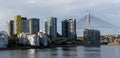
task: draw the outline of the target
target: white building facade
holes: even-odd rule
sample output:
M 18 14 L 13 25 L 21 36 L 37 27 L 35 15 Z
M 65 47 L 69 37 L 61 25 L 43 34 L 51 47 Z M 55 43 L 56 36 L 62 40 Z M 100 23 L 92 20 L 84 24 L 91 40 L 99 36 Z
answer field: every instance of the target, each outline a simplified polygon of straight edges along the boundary
M 20 33 L 18 36 L 18 42 L 19 44 L 23 44 L 33 46 L 39 46 L 39 39 L 38 35 L 34 34 L 31 35 L 26 33 Z
M 8 34 L 6 32 L 2 31 L 0 31 L 0 48 L 6 48 L 8 44 Z

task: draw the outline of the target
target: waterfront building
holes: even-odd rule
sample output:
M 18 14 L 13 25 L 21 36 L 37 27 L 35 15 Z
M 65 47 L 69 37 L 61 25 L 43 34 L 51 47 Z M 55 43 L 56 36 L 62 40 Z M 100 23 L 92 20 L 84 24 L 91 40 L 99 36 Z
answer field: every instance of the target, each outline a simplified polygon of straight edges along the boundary
M 28 26 L 29 32 L 31 34 L 37 34 L 39 31 L 39 19 L 37 18 L 30 18 L 28 21 L 29 28 Z
M 37 34 L 31 34 L 25 33 L 22 33 L 18 34 L 18 43 L 21 44 L 32 46 L 39 46 L 39 38 Z
M 6 48 L 8 44 L 8 36 L 7 32 L 1 31 L 0 32 L 0 48 Z
M 22 31 L 22 24 L 21 19 L 21 15 L 16 15 L 14 18 L 14 33 L 17 34 L 21 33 Z
M 76 32 L 76 20 L 74 19 L 66 19 L 62 21 L 62 36 L 64 37 L 68 37 L 70 39 L 76 39 L 76 35 L 77 37 Z
M 68 20 L 66 19 L 62 21 L 62 37 L 68 37 Z
M 14 28 L 15 32 L 14 30 L 15 34 L 23 33 L 21 32 L 28 33 L 28 21 L 26 17 L 21 17 L 21 15 L 18 15 L 14 17 L 15 21 L 14 19 Z
M 39 43 L 39 38 L 37 34 L 31 34 L 33 35 L 29 35 L 28 38 L 29 42 L 31 46 L 40 46 Z
M 7 30 L 8 36 L 12 36 L 14 33 L 14 20 L 9 20 L 7 23 Z
M 17 35 L 18 41 L 17 43 L 26 45 L 30 45 L 30 43 L 28 39 L 29 34 L 25 33 L 20 33 Z
M 44 46 L 47 46 L 48 44 L 48 36 L 46 34 L 44 28 L 42 31 L 41 29 L 38 33 L 38 35 L 40 39 L 40 44 Z
M 46 19 L 45 22 L 45 33 L 53 40 L 57 39 L 57 18 L 55 17 L 50 17 Z
M 20 28 L 22 28 L 22 32 L 27 33 L 28 33 L 28 21 L 26 17 L 22 17 L 21 20 L 22 27 Z
M 84 35 L 83 38 L 84 36 L 84 40 L 86 43 L 95 44 L 99 44 L 100 42 L 100 31 L 91 29 L 87 29 L 84 31 Z
M 70 39 L 76 39 L 76 19 L 69 19 L 68 30 L 69 28 L 68 33 L 68 35 Z
M 86 15 L 87 19 L 86 24 L 87 22 L 86 27 L 86 28 L 84 32 L 83 31 L 84 36 L 83 34 L 84 40 L 86 43 L 95 44 L 99 44 L 100 42 L 100 31 L 92 29 L 91 28 L 90 13 L 88 12 L 87 13 Z

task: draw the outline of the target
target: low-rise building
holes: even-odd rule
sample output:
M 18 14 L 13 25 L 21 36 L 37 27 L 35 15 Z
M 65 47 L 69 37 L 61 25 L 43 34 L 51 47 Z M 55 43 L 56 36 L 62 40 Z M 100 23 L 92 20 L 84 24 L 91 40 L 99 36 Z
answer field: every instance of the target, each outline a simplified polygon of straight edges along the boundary
M 30 34 L 24 33 L 20 33 L 18 36 L 18 43 L 20 44 L 24 44 L 29 45 L 28 35 Z
M 6 48 L 8 44 L 8 34 L 6 32 L 2 31 L 0 33 L 0 48 Z
M 39 46 L 39 39 L 38 35 L 34 34 L 31 35 L 26 33 L 20 33 L 18 36 L 18 42 L 19 44 L 23 44 L 33 46 Z
M 38 33 L 38 35 L 40 39 L 40 44 L 44 45 L 42 46 L 47 46 L 48 44 L 48 37 L 45 33 L 45 32 L 44 28 L 42 31 L 41 29 Z
M 84 32 L 84 41 L 87 43 L 95 44 L 99 44 L 100 42 L 100 31 L 91 29 L 86 29 Z
M 33 35 L 29 35 L 28 38 L 28 40 L 31 46 L 39 46 L 39 39 L 38 35 L 34 34 Z

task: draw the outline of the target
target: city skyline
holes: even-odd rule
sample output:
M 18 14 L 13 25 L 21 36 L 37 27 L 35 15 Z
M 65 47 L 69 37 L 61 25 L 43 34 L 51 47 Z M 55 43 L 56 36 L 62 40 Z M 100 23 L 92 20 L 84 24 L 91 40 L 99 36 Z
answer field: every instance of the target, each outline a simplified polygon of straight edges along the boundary
M 87 10 L 91 11 L 89 12 L 100 18 L 106 21 L 116 25 L 118 26 L 120 25 L 119 21 L 120 15 L 119 9 L 120 5 L 119 7 L 120 1 L 118 0 L 111 1 L 109 0 L 105 0 L 107 1 L 101 0 L 98 1 L 94 0 L 89 1 L 85 0 L 83 1 L 75 0 L 77 1 L 71 0 L 57 0 L 59 1 L 53 0 L 49 1 L 43 0 L 27 0 L 25 1 L 21 0 L 17 1 L 11 0 L 13 1 L 6 1 L 4 0 L 0 2 L 1 6 L 2 6 L 0 11 L 0 22 L 2 26 L 1 25 L 0 31 L 4 30 L 5 32 L 6 30 L 6 24 L 7 20 L 12 20 L 14 15 L 20 15 L 31 18 L 35 17 L 36 19 L 36 17 L 40 19 L 42 23 L 40 23 L 41 25 L 41 29 L 45 28 L 44 27 L 44 26 L 43 22 L 46 17 L 52 17 L 50 16 L 57 17 L 58 19 L 58 21 L 61 21 L 65 19 L 66 18 L 75 18 L 77 20 L 81 19 L 83 15 L 84 16 L 85 15 Z M 58 23 L 58 27 L 62 26 L 61 25 L 61 22 L 59 22 Z
M 120 8 L 120 0 L 0 0 L 0 58 L 120 58 Z

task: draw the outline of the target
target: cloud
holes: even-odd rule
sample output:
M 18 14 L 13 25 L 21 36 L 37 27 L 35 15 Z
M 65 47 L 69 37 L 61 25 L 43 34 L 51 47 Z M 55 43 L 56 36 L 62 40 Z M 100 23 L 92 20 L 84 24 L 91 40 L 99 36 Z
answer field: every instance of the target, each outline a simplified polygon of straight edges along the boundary
M 10 19 L 13 19 L 14 16 L 19 14 L 23 16 L 25 16 L 29 18 L 33 17 L 37 17 L 41 19 L 41 24 L 44 25 L 44 23 L 43 22 L 46 17 L 54 16 L 59 18 L 58 19 L 59 21 L 64 19 L 67 18 L 76 18 L 78 20 L 83 16 L 85 15 L 87 9 L 90 10 L 91 13 L 96 16 L 106 20 L 107 21 L 112 23 L 111 21 L 115 22 L 118 21 L 116 22 L 118 23 L 113 23 L 116 24 L 116 25 L 120 24 L 119 22 L 120 14 L 120 5 L 119 7 L 120 3 L 120 0 L 89 0 L 91 1 L 87 0 L 2 0 L 0 3 L 1 4 L 0 11 L 0 23 L 2 23 L 2 28 L 1 26 L 0 30 L 6 30 L 6 21 Z M 115 21 L 113 20 L 114 18 L 117 20 L 116 21 Z M 59 24 L 62 22 L 58 22 Z

